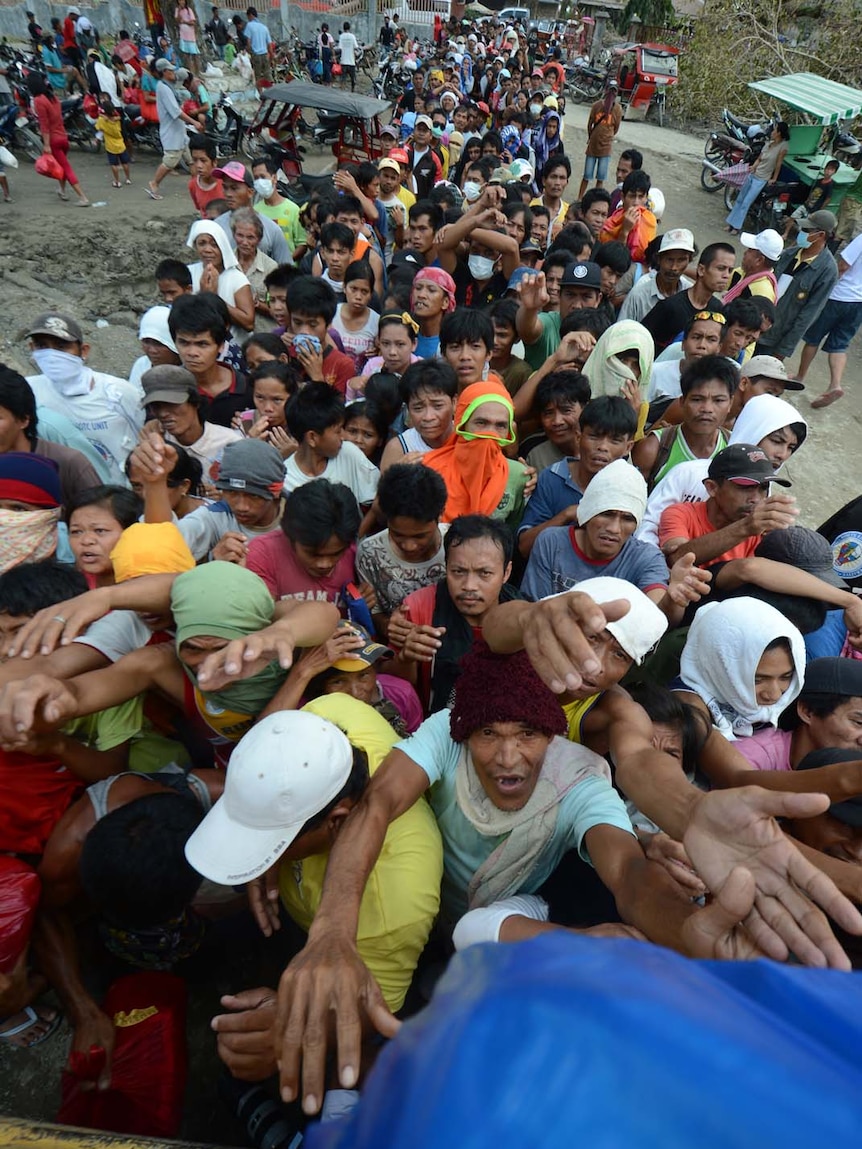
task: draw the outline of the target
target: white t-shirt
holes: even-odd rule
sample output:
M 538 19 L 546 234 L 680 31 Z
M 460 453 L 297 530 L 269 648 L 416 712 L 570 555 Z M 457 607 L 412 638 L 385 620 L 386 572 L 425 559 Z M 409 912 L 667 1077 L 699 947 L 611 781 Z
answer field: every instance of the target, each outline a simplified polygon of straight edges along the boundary
M 209 484 L 217 480 L 219 467 L 224 449 L 229 444 L 244 438 L 240 431 L 204 421 L 204 430 L 202 436 L 192 444 L 184 445 L 184 449 L 201 463 L 203 471 L 203 481 Z M 170 436 L 165 436 L 171 443 L 178 444 L 177 440 Z
M 364 369 L 365 359 L 375 350 L 380 315 L 369 307 L 368 316 L 363 326 L 358 330 L 349 330 L 343 323 L 340 305 L 331 326 L 337 331 L 341 339 L 344 351 L 356 360 L 358 369 Z
M 285 461 L 285 471 L 284 492 L 288 495 L 299 487 L 318 478 L 324 478 L 333 483 L 337 482 L 346 485 L 353 493 L 360 505 L 371 504 L 375 498 L 379 479 L 379 470 L 363 453 L 355 444 L 349 441 L 344 441 L 338 455 L 328 461 L 324 471 L 318 476 L 309 475 L 300 469 L 294 454 Z
M 840 258 L 850 265 L 849 269 L 839 279 L 830 296 L 832 300 L 862 303 L 862 233 L 840 252 Z
M 654 363 L 651 373 L 649 385 L 647 390 L 646 399 L 650 403 L 663 398 L 676 398 L 681 397 L 680 376 L 683 359 Z
M 684 502 L 694 503 L 706 501 L 708 494 L 704 485 L 711 459 L 698 459 L 680 463 L 674 466 L 657 484 L 648 498 L 646 511 L 636 534 L 637 539 L 659 546 L 658 528 L 661 516 L 665 509 L 674 504 Z
M 340 59 L 341 65 L 354 66 L 356 62 L 355 54 L 359 46 L 356 36 L 351 32 L 342 32 L 339 37 Z
M 35 395 L 37 403 L 67 417 L 84 436 L 103 461 L 109 472 L 108 483 L 129 486 L 124 471 L 126 459 L 136 445 L 144 420 L 144 412 L 140 405 L 143 393 L 125 379 L 93 371 L 93 386 L 87 394 L 66 397 L 43 375 L 28 376 L 27 380 Z

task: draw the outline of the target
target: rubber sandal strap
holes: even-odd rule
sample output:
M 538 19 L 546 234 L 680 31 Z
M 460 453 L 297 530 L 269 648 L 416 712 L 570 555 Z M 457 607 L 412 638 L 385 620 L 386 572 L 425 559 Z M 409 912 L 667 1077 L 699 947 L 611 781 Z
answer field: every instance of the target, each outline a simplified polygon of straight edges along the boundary
M 0 1032 L 0 1040 L 7 1040 L 25 1031 L 41 1020 L 39 1016 L 33 1007 L 28 1005 L 24 1007 L 23 1011 L 27 1017 L 26 1021 L 11 1029 Z

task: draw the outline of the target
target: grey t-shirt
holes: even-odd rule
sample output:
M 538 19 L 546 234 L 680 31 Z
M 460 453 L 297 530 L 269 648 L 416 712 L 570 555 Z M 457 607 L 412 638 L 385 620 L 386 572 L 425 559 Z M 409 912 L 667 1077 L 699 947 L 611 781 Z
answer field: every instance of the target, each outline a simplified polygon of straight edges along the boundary
M 407 562 L 396 555 L 391 545 L 388 529 L 359 541 L 356 558 L 356 570 L 361 579 L 368 582 L 374 588 L 379 611 L 384 614 L 390 614 L 401 605 L 405 598 L 412 592 L 437 582 L 445 576 L 445 559 L 442 538 L 448 528 L 448 524 L 441 524 L 439 528 L 441 535 L 441 545 L 433 557 L 423 562 Z
M 632 537 L 626 541 L 618 555 L 608 562 L 598 562 L 588 559 L 575 542 L 575 529 L 570 527 L 551 527 L 542 532 L 535 541 L 521 586 L 524 595 L 534 601 L 572 589 L 580 582 L 600 575 L 624 579 L 644 591 L 657 586 L 667 586 L 669 576 L 666 561 L 658 547 Z

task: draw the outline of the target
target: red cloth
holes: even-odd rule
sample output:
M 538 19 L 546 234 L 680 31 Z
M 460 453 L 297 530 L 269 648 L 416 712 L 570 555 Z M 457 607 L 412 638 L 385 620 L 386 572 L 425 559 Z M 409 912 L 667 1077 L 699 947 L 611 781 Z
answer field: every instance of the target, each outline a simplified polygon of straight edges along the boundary
M 94 1046 L 88 1053 L 72 1052 L 62 1079 L 62 1101 L 56 1120 L 62 1124 L 163 1138 L 176 1137 L 181 1121 L 187 1072 L 186 1019 L 186 985 L 180 978 L 166 972 L 144 972 L 122 977 L 112 984 L 103 1004 L 104 1012 L 113 1019 L 116 1033 L 110 1085 L 108 1091 L 83 1090 L 82 1083 L 96 1081 L 105 1064 L 104 1051 Z
M 40 880 L 32 867 L 19 859 L 7 856 L 0 856 L 0 973 L 8 975 L 15 967 L 27 948 L 40 895 Z
M 0 850 L 18 854 L 39 855 L 60 818 L 84 789 L 84 783 L 63 767 L 57 758 L 40 758 L 18 752 L 0 750 Z
M 656 235 L 657 223 L 655 216 L 649 209 L 643 206 L 639 208 L 638 220 L 623 241 L 622 229 L 625 210 L 622 204 L 608 218 L 600 233 L 599 242 L 603 243 L 618 240 L 625 243 L 634 262 L 645 263 L 646 248 Z
M 331 575 L 320 579 L 314 578 L 300 565 L 292 548 L 281 530 L 276 530 L 260 536 L 250 541 L 246 559 L 246 568 L 262 578 L 274 599 L 293 598 L 301 600 L 324 601 L 343 607 L 341 589 L 345 583 L 355 581 L 355 564 L 356 544 L 351 544 L 337 563 Z
M 33 107 L 38 119 L 40 130 L 44 135 L 48 135 L 52 146 L 56 143 L 64 143 L 68 146 L 68 138 L 63 121 L 61 104 L 58 99 L 39 94 L 33 101 Z

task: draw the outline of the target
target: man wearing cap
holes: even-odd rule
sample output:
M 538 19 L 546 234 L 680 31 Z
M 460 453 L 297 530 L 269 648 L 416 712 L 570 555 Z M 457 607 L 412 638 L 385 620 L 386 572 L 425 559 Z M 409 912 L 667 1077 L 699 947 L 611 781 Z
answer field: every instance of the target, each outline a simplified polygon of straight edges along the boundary
M 760 354 L 752 356 L 740 369 L 740 383 L 731 408 L 732 413 L 736 419 L 743 407 L 754 397 L 765 394 L 781 398 L 785 391 L 800 391 L 804 389 L 804 385 L 801 381 L 791 378 L 781 360 L 769 355 Z
M 739 297 L 762 296 L 775 303 L 777 298 L 777 282 L 774 272 L 774 268 L 784 249 L 783 239 L 775 229 L 766 229 L 756 234 L 742 232 L 740 236 L 740 241 L 744 249 L 740 267 L 735 268 L 731 276 L 730 287 L 722 299 L 725 305 Z
M 178 444 L 201 463 L 204 481 L 208 486 L 217 480 L 223 452 L 228 444 L 240 441 L 243 437 L 239 431 L 206 421 L 201 412 L 201 400 L 194 376 L 180 365 L 163 365 L 150 368 L 142 374 L 141 382 L 144 394 L 141 404 L 149 417 L 158 421 L 166 441 Z
M 821 344 L 827 355 L 830 379 L 827 391 L 812 402 L 812 407 L 818 409 L 828 406 L 843 396 L 842 380 L 847 361 L 847 349 L 862 324 L 862 236 L 857 236 L 838 256 L 839 279 L 829 296 L 823 311 L 803 335 L 803 346 L 797 378 L 799 382 L 803 382 Z
M 772 327 L 761 335 L 755 351 L 784 359 L 792 354 L 796 346 L 820 315 L 839 277 L 838 265 L 827 245 L 837 226 L 836 218 L 829 210 L 814 211 L 805 219 L 800 221 L 796 247 L 785 250 L 776 263 L 777 295 L 776 319 Z
M 159 133 L 163 154 L 162 160 L 152 180 L 144 189 L 152 200 L 160 200 L 164 198 L 159 189 L 162 181 L 183 160 L 190 168 L 192 161 L 185 124 L 190 125 L 195 131 L 199 131 L 199 122 L 182 110 L 174 86 L 178 79 L 176 66 L 163 57 L 156 61 L 155 67 L 160 76 L 156 88 L 156 106 L 159 125 Z
M 791 481 L 776 476 L 769 458 L 759 447 L 749 444 L 737 443 L 719 452 L 711 461 L 704 485 L 708 494 L 706 502 L 672 504 L 662 513 L 659 525 L 659 543 L 670 566 L 690 552 L 698 565 L 708 566 L 713 563 L 752 555 L 766 531 L 779 530 L 792 525 L 798 513 L 794 499 L 787 495 L 770 495 L 770 482 L 789 488 Z
M 542 367 L 560 345 L 560 324 L 575 309 L 596 309 L 602 301 L 601 270 L 595 262 L 572 262 L 565 268 L 560 284 L 560 301 L 558 311 L 547 312 L 543 310 L 549 299 L 543 272 L 523 277 L 519 286 L 519 305 L 516 322 L 518 334 L 525 344 L 525 360 L 536 370 Z
M 240 161 L 231 161 L 214 170 L 213 175 L 221 179 L 228 210 L 214 220 L 226 234 L 232 247 L 236 248 L 236 242 L 230 224 L 231 215 L 235 210 L 245 207 L 252 208 L 254 203 L 254 181 L 252 175 Z M 261 221 L 263 225 L 263 236 L 257 249 L 280 264 L 293 264 L 293 259 L 290 247 L 280 226 L 265 214 L 261 214 Z
M 552 527 L 539 534 L 532 548 L 521 588 L 526 597 L 535 601 L 571 589 L 579 583 L 598 574 L 624 579 L 641 589 L 668 617 L 673 625 L 681 622 L 685 608 L 709 588 L 690 560 L 679 559 L 668 576 L 667 564 L 659 548 L 633 537 L 646 511 L 647 485 L 640 473 L 626 460 L 618 459 L 600 471 L 591 481 L 578 506 L 577 523 L 567 527 Z
M 407 148 L 409 163 L 416 186 L 416 193 L 419 200 L 426 198 L 436 182 L 442 178 L 442 160 L 433 146 L 433 124 L 430 116 L 424 114 L 416 116 L 411 142 Z
M 657 303 L 670 297 L 680 291 L 686 291 L 693 286 L 693 281 L 684 274 L 695 251 L 694 237 L 690 230 L 682 228 L 668 230 L 662 237 L 657 258 L 657 267 L 639 279 L 627 294 L 620 310 L 619 319 L 641 321 Z
M 86 363 L 90 348 L 77 321 L 65 314 L 50 312 L 38 316 L 28 331 L 31 347 L 31 357 L 41 373 L 26 378 L 39 404 L 53 413 L 68 418 L 96 451 L 108 471 L 108 482 L 128 486 L 124 471 L 126 459 L 133 448 L 143 425 L 139 389 L 118 377 L 94 371 Z

